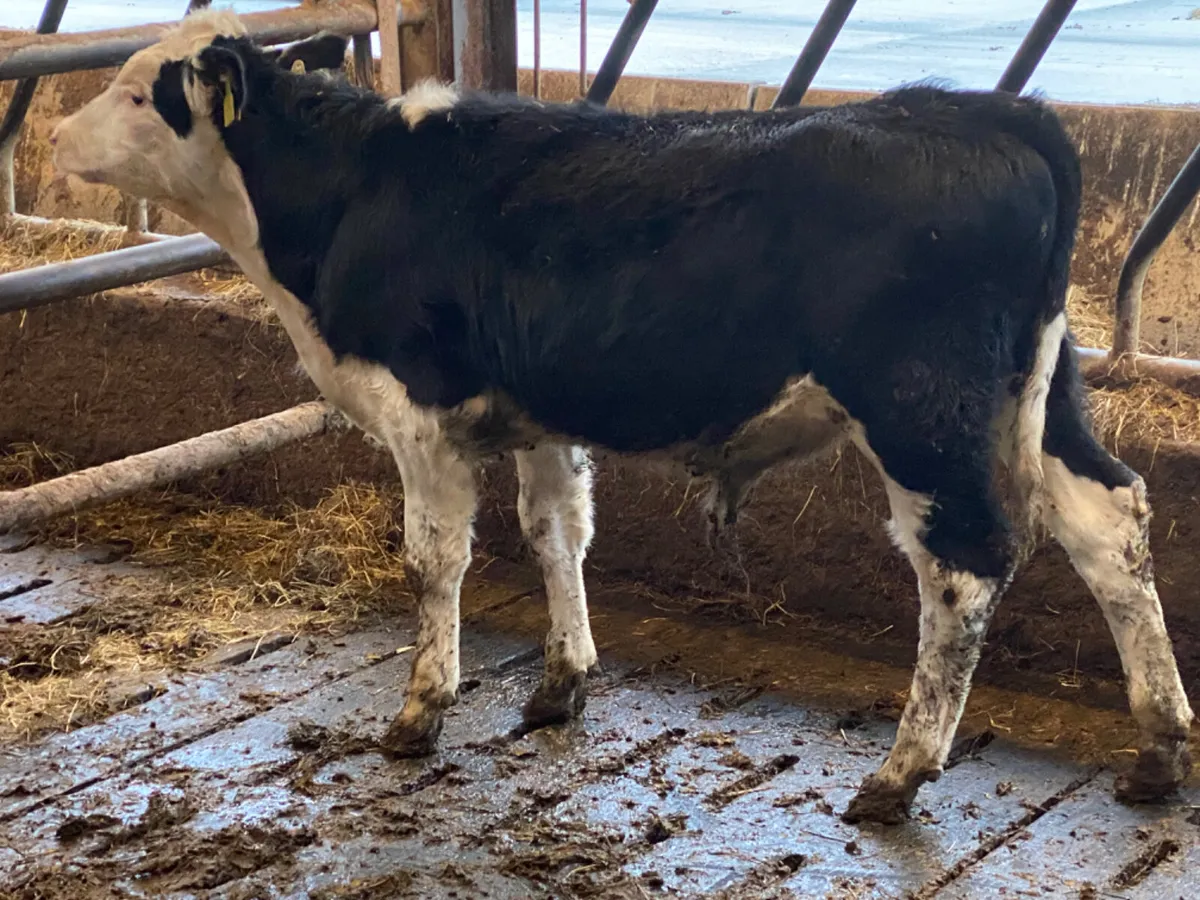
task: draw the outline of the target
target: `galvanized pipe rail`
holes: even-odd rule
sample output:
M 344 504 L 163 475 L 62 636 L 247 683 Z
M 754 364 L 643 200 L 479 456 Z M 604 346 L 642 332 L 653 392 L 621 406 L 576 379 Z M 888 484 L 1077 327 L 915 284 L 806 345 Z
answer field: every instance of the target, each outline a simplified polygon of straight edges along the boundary
M 997 84 L 996 90 L 1011 93 L 1021 93 L 1075 5 L 1076 0 L 1048 0 Z
M 1140 337 L 1140 323 L 1144 283 L 1149 269 L 1158 251 L 1182 216 L 1200 192 L 1200 145 L 1198 145 L 1148 217 L 1136 236 L 1122 265 L 1117 287 L 1112 355 L 1114 359 L 1136 353 Z
M 114 66 L 123 63 L 136 52 L 157 42 L 165 32 L 178 25 L 177 21 L 87 32 L 49 35 L 18 34 L 0 38 L 0 81 Z M 376 8 L 369 0 L 325 0 L 318 6 L 308 5 L 239 16 L 253 40 L 264 45 L 280 44 L 309 37 L 324 29 L 348 35 L 374 31 L 377 26 Z
M 855 5 L 856 0 L 829 0 L 789 74 L 773 103 L 773 108 L 782 108 L 799 104 L 803 98 Z
M 633 0 L 599 68 L 586 93 L 586 100 L 606 106 L 641 36 L 657 5 L 658 0 Z
M 93 255 L 69 261 L 38 266 L 0 276 L 0 314 L 39 307 L 57 301 L 188 272 L 225 262 L 228 258 L 223 248 L 203 233 L 185 236 Z

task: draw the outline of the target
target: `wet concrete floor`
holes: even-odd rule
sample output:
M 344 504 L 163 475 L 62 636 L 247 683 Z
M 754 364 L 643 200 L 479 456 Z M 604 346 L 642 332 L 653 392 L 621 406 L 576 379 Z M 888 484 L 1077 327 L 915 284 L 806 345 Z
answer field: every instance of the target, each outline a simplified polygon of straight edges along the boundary
M 980 728 L 978 710 L 967 717 L 946 776 L 921 791 L 912 823 L 897 828 L 851 827 L 838 818 L 862 777 L 879 765 L 893 737 L 897 710 L 885 699 L 907 673 L 802 647 L 778 648 L 753 630 L 711 623 L 694 625 L 600 596 L 593 607 L 605 674 L 594 684 L 585 719 L 576 725 L 518 735 L 519 709 L 538 679 L 544 603 L 526 574 L 485 570 L 466 586 L 462 701 L 449 717 L 438 754 L 426 760 L 392 761 L 374 743 L 400 708 L 415 620 L 339 637 L 273 636 L 223 648 L 199 666 L 165 679 L 153 690 L 130 689 L 128 708 L 93 725 L 0 749 L 0 898 L 174 897 L 249 898 L 489 897 L 954 898 L 1015 897 L 1193 898 L 1200 895 L 1200 793 L 1194 786 L 1177 803 L 1129 809 L 1111 799 L 1112 767 L 1096 757 L 1031 746 L 1020 728 Z M 36 623 L 72 616 L 71 587 L 103 559 L 33 547 L 6 556 L 1 576 L 11 591 L 0 610 Z M 1104 733 L 1114 713 L 1083 711 L 1070 727 Z M 725 655 L 699 660 L 694 647 L 722 646 Z

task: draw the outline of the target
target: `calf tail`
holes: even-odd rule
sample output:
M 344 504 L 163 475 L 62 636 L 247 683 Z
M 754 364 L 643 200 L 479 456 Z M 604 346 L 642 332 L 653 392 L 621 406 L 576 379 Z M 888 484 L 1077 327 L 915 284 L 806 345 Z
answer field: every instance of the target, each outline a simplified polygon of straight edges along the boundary
M 1043 322 L 1048 322 L 1065 310 L 1070 273 L 1070 263 L 1080 216 L 1082 176 L 1078 153 L 1057 114 L 1047 105 L 1039 100 L 1027 97 L 1004 97 L 999 103 L 1001 127 L 1040 155 L 1048 167 L 1056 196 L 1056 213 L 1051 236 L 1052 244 L 1047 269 L 1046 292 Z
M 1042 454 L 1048 396 L 1060 352 L 1071 352 L 1071 343 L 1067 335 L 1066 305 L 1072 255 L 1081 206 L 1081 172 L 1078 154 L 1057 115 L 1049 106 L 1032 98 L 1006 97 L 999 101 L 1002 127 L 1037 152 L 1047 165 L 1055 192 L 1056 210 L 1043 292 L 1036 305 L 1032 333 L 1032 350 L 1017 408 L 1014 430 L 1015 485 L 1020 516 L 1016 524 L 1022 557 L 1032 550 L 1042 512 L 1044 485 Z
M 1038 525 L 1042 521 L 1044 488 L 1043 450 L 1048 400 L 1060 353 L 1071 351 L 1067 338 L 1065 312 L 1060 311 L 1047 322 L 1043 322 L 1036 333 L 1032 364 L 1019 396 L 1013 428 L 1013 485 L 1015 490 L 1017 517 L 1014 523 L 1020 560 L 1027 558 L 1036 541 Z

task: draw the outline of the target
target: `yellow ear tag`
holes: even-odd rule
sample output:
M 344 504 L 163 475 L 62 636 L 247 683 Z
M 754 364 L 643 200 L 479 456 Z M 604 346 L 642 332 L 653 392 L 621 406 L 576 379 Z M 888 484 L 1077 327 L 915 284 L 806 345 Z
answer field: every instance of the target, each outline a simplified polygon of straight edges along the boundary
M 235 113 L 234 98 L 229 77 L 223 74 L 221 81 L 224 87 L 223 112 L 224 125 L 227 129 L 235 119 Z
M 292 63 L 290 71 L 294 74 L 298 74 L 302 75 L 306 73 L 305 63 L 301 59 L 297 59 Z

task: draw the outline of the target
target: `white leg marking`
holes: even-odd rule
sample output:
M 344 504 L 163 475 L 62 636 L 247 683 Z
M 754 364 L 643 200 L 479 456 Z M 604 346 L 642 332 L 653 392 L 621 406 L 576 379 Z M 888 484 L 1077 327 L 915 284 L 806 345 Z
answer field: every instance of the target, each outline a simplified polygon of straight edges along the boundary
M 460 674 L 459 651 L 459 606 L 461 585 L 471 558 L 472 524 L 476 509 L 476 488 L 473 467 L 446 441 L 436 417 L 410 406 L 404 429 L 396 429 L 388 436 L 403 479 L 406 564 L 419 596 L 418 634 L 405 706 L 389 732 L 387 743 L 398 752 L 429 753 L 440 731 L 442 712 L 456 701 Z
M 895 742 L 879 772 L 867 778 L 844 817 L 849 821 L 870 820 L 894 824 L 905 819 L 911 802 L 922 783 L 939 779 L 965 705 L 971 680 L 1001 586 L 996 579 L 981 578 L 966 572 L 945 570 L 923 545 L 922 538 L 931 498 L 906 490 L 884 475 L 893 517 L 888 527 L 895 543 L 909 558 L 918 576 L 921 606 L 920 635 L 917 664 Z
M 1186 740 L 1193 716 L 1181 682 L 1156 589 L 1148 540 L 1149 507 L 1141 478 L 1129 486 L 1108 490 L 1104 485 L 1072 473 L 1061 460 L 1047 454 L 1043 464 L 1049 501 L 1046 511 L 1046 522 L 1096 597 L 1112 632 L 1123 664 L 1132 712 L 1149 744 L 1167 739 Z
M 585 672 L 598 661 L 590 628 L 582 566 L 593 536 L 592 469 L 587 451 L 577 447 L 546 444 L 529 451 L 516 451 L 515 456 L 520 485 L 518 509 L 522 530 L 540 563 L 546 587 L 551 625 L 546 641 L 545 675 L 541 686 L 525 712 L 528 720 L 539 721 L 566 719 L 582 711 Z
M 981 578 L 966 572 L 945 570 L 920 544 L 920 531 L 913 531 L 913 523 L 922 522 L 929 507 L 929 499 L 906 491 L 889 481 L 888 492 L 893 511 L 892 531 L 898 546 L 907 554 L 918 575 L 921 607 L 920 638 L 914 677 L 894 747 L 879 775 L 904 786 L 939 777 L 965 704 L 971 679 L 1000 587 L 996 580 Z

